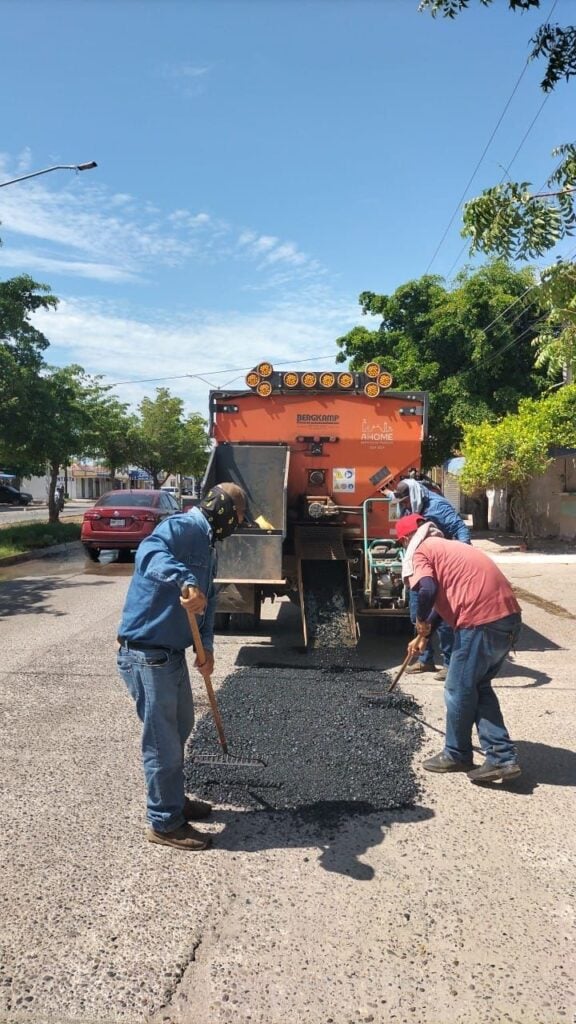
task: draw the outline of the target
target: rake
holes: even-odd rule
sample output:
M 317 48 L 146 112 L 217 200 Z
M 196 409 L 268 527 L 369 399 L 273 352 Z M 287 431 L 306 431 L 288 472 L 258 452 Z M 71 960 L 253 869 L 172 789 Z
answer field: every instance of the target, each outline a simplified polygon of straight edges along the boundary
M 401 666 L 396 675 L 390 684 L 387 690 L 371 691 L 361 691 L 360 696 L 367 699 L 381 699 L 387 697 L 395 688 L 405 670 L 413 659 L 415 655 L 410 652 L 408 652 Z
M 218 754 L 202 753 L 192 754 L 191 759 L 193 763 L 216 766 L 235 767 L 254 767 L 261 768 L 266 766 L 265 762 L 259 758 L 230 754 L 221 717 L 211 679 L 209 675 L 202 673 L 208 697 L 222 752 Z M 192 633 L 194 646 L 200 667 L 206 660 L 206 654 L 202 642 L 195 614 L 187 608 L 186 612 Z M 188 598 L 188 587 L 184 586 L 181 593 L 184 598 Z

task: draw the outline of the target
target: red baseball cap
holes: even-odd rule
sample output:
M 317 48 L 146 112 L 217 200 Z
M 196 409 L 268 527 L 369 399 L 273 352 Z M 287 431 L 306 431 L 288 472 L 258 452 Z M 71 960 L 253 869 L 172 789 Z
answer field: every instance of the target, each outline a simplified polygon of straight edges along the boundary
M 418 514 L 410 514 L 399 519 L 396 524 L 396 534 L 398 539 L 402 540 L 416 532 L 420 525 L 426 521 L 424 517 Z

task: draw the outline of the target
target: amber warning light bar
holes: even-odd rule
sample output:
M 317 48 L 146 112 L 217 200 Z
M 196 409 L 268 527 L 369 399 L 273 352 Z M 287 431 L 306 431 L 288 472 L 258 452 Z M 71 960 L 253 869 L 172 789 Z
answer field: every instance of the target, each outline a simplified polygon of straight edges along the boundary
M 262 397 L 268 397 L 274 393 L 339 391 L 362 392 L 370 398 L 376 398 L 384 391 L 389 389 L 393 382 L 392 375 L 375 362 L 368 363 L 362 372 L 345 371 L 340 373 L 329 371 L 316 373 L 312 371 L 297 372 L 293 371 L 275 371 L 271 363 L 263 361 L 247 374 L 245 380 L 247 387 Z

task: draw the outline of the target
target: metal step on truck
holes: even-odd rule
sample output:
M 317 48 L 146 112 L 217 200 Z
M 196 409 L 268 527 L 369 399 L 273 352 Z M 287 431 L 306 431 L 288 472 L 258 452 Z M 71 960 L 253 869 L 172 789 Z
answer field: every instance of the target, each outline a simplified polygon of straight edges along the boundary
M 413 468 L 420 469 L 422 443 L 427 431 L 428 398 L 426 393 L 392 391 L 392 375 L 375 363 L 369 363 L 362 372 L 277 371 L 265 360 L 247 374 L 245 390 L 217 390 L 210 392 L 210 432 L 214 444 L 202 485 L 202 493 L 225 479 L 238 483 L 247 493 L 249 520 L 219 547 L 217 628 L 253 629 L 259 623 L 262 600 L 287 595 L 301 608 L 303 642 L 309 648 L 357 644 L 362 618 L 409 617 L 407 594 L 402 578 L 402 549 L 395 536 L 398 504 L 385 495 L 386 488 Z

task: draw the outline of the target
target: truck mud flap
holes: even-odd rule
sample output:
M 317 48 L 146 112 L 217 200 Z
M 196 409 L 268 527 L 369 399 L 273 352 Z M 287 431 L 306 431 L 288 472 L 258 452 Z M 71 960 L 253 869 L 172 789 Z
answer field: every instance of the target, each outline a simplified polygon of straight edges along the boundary
M 349 563 L 345 556 L 341 532 L 337 530 L 310 527 L 297 530 L 295 542 L 298 570 L 298 584 L 305 646 L 309 649 L 332 649 L 340 647 L 355 647 L 358 640 L 358 632 L 354 612 Z

